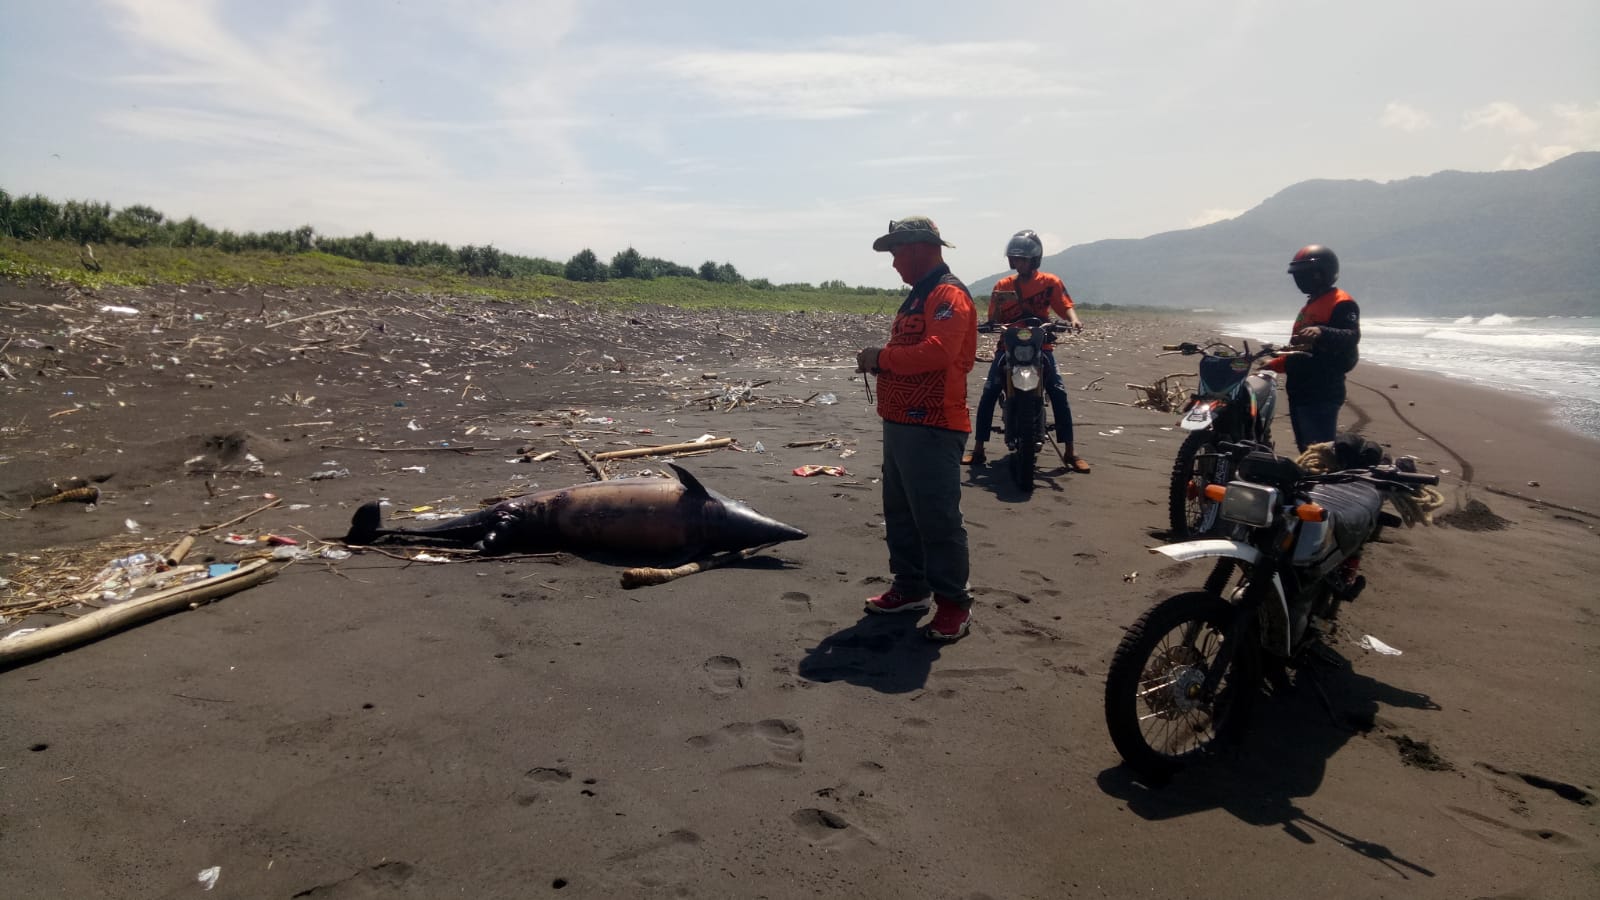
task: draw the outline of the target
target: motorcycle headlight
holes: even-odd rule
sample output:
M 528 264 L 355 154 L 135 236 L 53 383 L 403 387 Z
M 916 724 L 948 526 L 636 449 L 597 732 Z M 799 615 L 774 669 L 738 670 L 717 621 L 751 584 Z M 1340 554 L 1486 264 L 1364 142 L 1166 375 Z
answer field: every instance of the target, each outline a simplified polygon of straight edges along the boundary
M 1035 347 L 1030 344 L 1022 344 L 1012 348 L 1010 354 L 1013 362 L 1026 365 L 1034 362 L 1036 351 Z
M 1245 482 L 1235 481 L 1225 484 L 1225 492 L 1219 512 L 1222 518 L 1253 527 L 1265 527 L 1271 524 L 1278 504 L 1278 490 L 1274 488 Z
M 1011 371 L 1011 381 L 1015 388 L 1023 392 L 1032 391 L 1041 384 L 1041 372 L 1039 368 L 1034 366 L 1014 366 Z

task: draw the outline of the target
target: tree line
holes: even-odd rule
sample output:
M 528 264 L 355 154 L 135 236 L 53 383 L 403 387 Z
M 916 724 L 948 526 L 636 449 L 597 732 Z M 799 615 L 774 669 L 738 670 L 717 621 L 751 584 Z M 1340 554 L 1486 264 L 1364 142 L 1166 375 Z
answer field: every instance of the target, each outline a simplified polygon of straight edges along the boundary
M 109 203 L 86 201 L 56 202 L 41 195 L 14 196 L 0 188 L 0 234 L 21 240 L 54 240 L 88 244 L 119 244 L 133 247 L 210 248 L 230 253 L 257 251 L 283 254 L 318 252 L 364 262 L 436 269 L 470 276 L 511 278 L 541 274 L 585 283 L 618 279 L 692 278 L 714 283 L 745 285 L 758 290 L 845 291 L 869 295 L 896 294 L 900 291 L 863 287 L 849 288 L 841 281 L 826 281 L 814 288 L 808 282 L 775 284 L 764 278 L 745 279 L 731 263 L 708 261 L 693 269 L 662 258 L 644 256 L 632 247 L 615 254 L 608 264 L 587 247 L 564 262 L 504 252 L 491 245 L 454 247 L 440 242 L 375 237 L 371 232 L 349 238 L 320 235 L 309 224 L 287 231 L 243 232 L 213 228 L 193 218 L 171 219 L 152 207 L 138 204 L 114 210 Z

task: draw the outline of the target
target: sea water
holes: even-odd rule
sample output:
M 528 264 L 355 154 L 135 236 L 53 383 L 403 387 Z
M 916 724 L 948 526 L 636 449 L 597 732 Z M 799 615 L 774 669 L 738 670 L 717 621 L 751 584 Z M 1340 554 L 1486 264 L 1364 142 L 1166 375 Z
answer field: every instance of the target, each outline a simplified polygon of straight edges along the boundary
M 1591 437 L 1600 439 L 1600 317 L 1527 317 L 1496 314 L 1483 317 L 1439 318 L 1362 318 L 1360 352 L 1362 361 L 1440 374 L 1488 386 L 1541 397 L 1553 405 L 1561 422 Z M 1227 334 L 1281 344 L 1288 343 L 1291 320 L 1232 322 L 1223 326 Z M 1351 377 L 1360 380 L 1359 367 Z

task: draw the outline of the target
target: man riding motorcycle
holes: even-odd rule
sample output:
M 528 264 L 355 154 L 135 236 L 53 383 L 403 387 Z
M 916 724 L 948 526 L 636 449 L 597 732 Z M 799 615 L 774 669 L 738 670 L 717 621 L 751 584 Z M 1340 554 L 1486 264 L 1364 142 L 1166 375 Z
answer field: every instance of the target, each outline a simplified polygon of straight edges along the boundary
M 1022 230 L 1011 237 L 1005 252 L 1008 263 L 1016 273 L 1002 279 L 991 292 L 987 322 L 1004 325 L 1031 317 L 1047 319 L 1053 311 L 1081 332 L 1082 325 L 1061 279 L 1052 274 L 1040 271 L 1043 253 L 1042 241 L 1033 230 Z M 1064 461 L 1076 472 L 1090 472 L 1090 464 L 1075 453 L 1069 400 L 1053 356 L 1053 345 L 1047 345 L 1043 356 L 1045 389 L 1051 404 Z M 973 448 L 962 462 L 968 465 L 983 465 L 986 461 L 983 445 L 990 435 L 995 406 L 1003 390 L 1004 355 L 998 346 L 977 407 Z

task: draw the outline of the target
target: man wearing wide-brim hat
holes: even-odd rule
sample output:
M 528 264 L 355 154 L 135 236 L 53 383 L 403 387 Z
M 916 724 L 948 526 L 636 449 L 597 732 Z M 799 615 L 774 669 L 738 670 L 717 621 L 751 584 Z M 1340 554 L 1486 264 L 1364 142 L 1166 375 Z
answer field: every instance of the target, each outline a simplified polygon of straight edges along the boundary
M 887 345 L 860 350 L 857 370 L 878 375 L 877 410 L 883 421 L 883 507 L 893 584 L 884 594 L 868 599 L 865 610 L 875 614 L 920 613 L 936 606 L 936 614 L 924 633 L 930 640 L 955 641 L 969 633 L 973 600 L 968 586 L 969 562 L 967 538 L 960 509 L 961 459 L 970 429 L 966 387 L 976 351 L 976 313 L 969 291 L 942 260 L 942 248 L 948 246 L 931 218 L 915 216 L 890 222 L 887 232 L 873 242 L 873 250 L 891 253 L 894 268 L 911 290 L 896 315 Z

